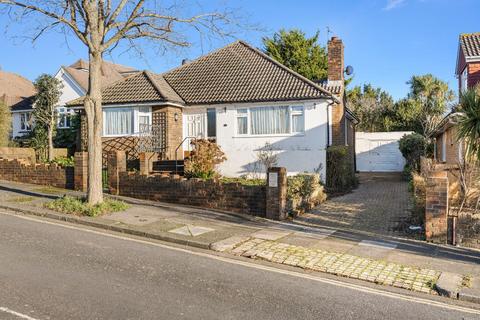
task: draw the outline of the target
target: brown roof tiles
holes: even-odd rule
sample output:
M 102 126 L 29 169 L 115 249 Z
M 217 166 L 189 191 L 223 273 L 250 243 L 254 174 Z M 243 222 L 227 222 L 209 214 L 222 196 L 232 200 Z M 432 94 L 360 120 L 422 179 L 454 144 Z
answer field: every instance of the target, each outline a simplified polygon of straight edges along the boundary
M 476 33 L 468 34 L 464 34 L 460 35 L 460 44 L 462 49 L 465 56 L 466 57 L 480 57 L 480 32 Z

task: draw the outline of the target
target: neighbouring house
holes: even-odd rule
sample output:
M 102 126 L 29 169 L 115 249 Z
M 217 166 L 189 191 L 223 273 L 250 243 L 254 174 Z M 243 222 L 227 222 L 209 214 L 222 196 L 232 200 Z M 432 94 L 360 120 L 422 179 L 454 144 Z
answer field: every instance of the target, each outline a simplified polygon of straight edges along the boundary
M 162 74 L 154 74 L 148 71 L 138 72 L 103 89 L 103 139 L 110 142 L 110 146 L 127 151 L 128 157 L 133 159 L 142 151 L 157 152 L 162 160 L 182 160 L 190 149 L 190 142 L 197 138 L 214 139 L 225 153 L 227 160 L 218 167 L 222 175 L 229 176 L 254 175 L 264 172 L 258 154 L 267 149 L 277 155 L 279 166 L 286 167 L 289 174 L 305 172 L 319 172 L 325 177 L 327 147 L 331 145 L 348 145 L 354 157 L 356 118 L 345 105 L 344 66 L 344 49 L 342 41 L 335 36 L 328 43 L 328 80 L 320 84 L 314 83 L 271 58 L 261 51 L 242 41 L 238 41 Z M 82 113 L 83 98 L 71 101 L 68 105 Z M 82 121 L 82 135 L 85 141 L 85 121 Z M 82 148 L 86 150 L 86 142 Z
M 85 95 L 88 88 L 88 81 L 89 67 L 88 62 L 81 59 L 69 66 L 61 66 L 59 70 L 55 73 L 54 77 L 60 80 L 63 86 L 57 109 L 58 116 L 57 129 L 69 129 L 71 125 L 70 120 L 72 112 L 66 105 L 67 102 Z M 33 108 L 32 103 L 33 99 L 25 99 L 20 103 L 12 107 L 13 118 L 12 116 L 13 137 L 20 137 L 30 131 L 34 124 L 34 120 L 32 116 Z M 102 84 L 105 87 L 128 76 L 137 71 L 133 68 L 120 65 L 105 61 L 102 66 Z M 35 89 L 29 81 L 33 90 L 33 95 Z
M 24 110 L 30 110 L 33 98 L 36 92 L 33 83 L 29 80 L 17 74 L 3 71 L 0 70 L 0 100 L 8 106 L 12 112 L 12 131 L 13 137 L 17 136 L 22 133 L 28 132 L 31 128 L 31 120 L 30 113 Z
M 459 95 L 466 90 L 474 87 L 480 83 L 480 33 L 473 33 L 469 34 L 460 34 L 459 41 L 456 65 L 456 75 L 459 81 Z M 456 133 L 456 122 L 460 114 L 455 109 L 442 120 L 432 136 L 435 140 L 435 144 L 434 157 L 437 162 L 455 165 L 462 161 L 465 150 L 463 141 L 459 140 Z

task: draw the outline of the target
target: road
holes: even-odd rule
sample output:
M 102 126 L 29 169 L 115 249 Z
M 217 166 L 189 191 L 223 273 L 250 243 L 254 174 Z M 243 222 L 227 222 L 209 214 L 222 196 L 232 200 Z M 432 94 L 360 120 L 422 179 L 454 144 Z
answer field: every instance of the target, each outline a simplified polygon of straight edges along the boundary
M 243 319 L 473 319 L 480 319 L 480 313 L 475 314 L 453 308 L 438 302 L 420 303 L 411 299 L 347 285 L 315 280 L 312 276 L 299 276 L 284 270 L 259 266 L 252 263 L 215 257 L 203 252 L 194 252 L 122 237 L 72 226 L 67 226 L 0 213 L 0 319 Z

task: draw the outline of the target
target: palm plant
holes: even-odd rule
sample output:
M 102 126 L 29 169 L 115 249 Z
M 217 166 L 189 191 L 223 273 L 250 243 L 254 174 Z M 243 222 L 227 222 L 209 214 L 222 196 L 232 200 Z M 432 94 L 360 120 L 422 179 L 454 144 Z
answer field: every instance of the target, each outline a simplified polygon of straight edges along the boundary
M 475 89 L 471 89 L 461 94 L 460 99 L 460 109 L 461 115 L 458 121 L 458 136 L 465 141 L 466 150 L 468 156 L 473 157 L 480 161 L 480 88 Z

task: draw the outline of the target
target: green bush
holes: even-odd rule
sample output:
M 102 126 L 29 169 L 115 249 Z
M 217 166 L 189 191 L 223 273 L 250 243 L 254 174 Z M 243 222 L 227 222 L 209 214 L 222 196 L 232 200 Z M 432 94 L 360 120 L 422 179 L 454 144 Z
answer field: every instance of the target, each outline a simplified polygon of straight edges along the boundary
M 63 167 L 74 167 L 74 157 L 70 157 L 60 156 L 52 160 L 51 163 L 57 164 Z
M 289 176 L 287 179 L 287 194 L 288 208 L 291 213 L 296 214 L 302 211 L 311 209 L 316 205 L 325 201 L 326 199 L 326 195 L 318 174 L 300 174 L 293 176 Z
M 327 172 L 326 187 L 329 192 L 348 192 L 358 184 L 353 163 L 353 158 L 347 146 L 332 146 L 327 149 Z
M 399 141 L 399 148 L 402 154 L 406 160 L 406 164 L 404 170 L 404 175 L 410 177 L 412 172 L 418 172 L 420 169 L 420 160 L 421 156 L 425 155 L 427 148 L 427 142 L 425 138 L 421 135 L 417 133 L 412 133 L 414 134 L 404 135 Z
M 108 199 L 101 203 L 93 206 L 85 202 L 85 199 L 82 199 L 69 196 L 65 196 L 47 203 L 46 202 L 44 206 L 49 209 L 60 212 L 69 214 L 82 215 L 94 217 L 98 215 L 112 212 L 123 211 L 129 208 L 129 205 L 123 202 L 115 200 Z
M 185 160 L 185 176 L 189 178 L 196 178 L 209 179 L 214 178 L 217 174 L 215 170 L 216 166 L 226 160 L 225 156 L 218 145 L 213 141 L 205 139 L 200 139 L 191 142 L 194 149 L 189 159 Z
M 267 184 L 265 179 L 252 179 L 241 177 L 236 178 L 222 177 L 219 181 L 226 184 L 231 183 L 238 183 L 242 185 L 249 186 L 259 186 Z

